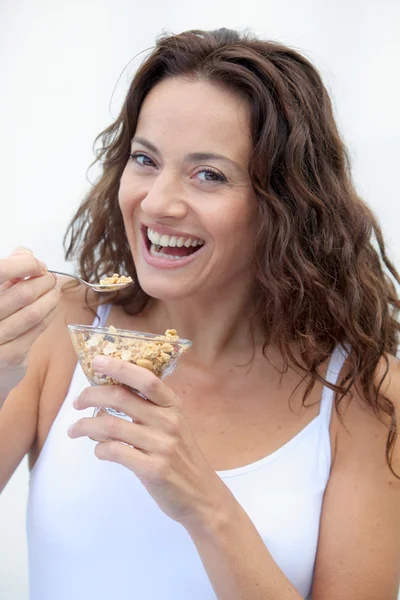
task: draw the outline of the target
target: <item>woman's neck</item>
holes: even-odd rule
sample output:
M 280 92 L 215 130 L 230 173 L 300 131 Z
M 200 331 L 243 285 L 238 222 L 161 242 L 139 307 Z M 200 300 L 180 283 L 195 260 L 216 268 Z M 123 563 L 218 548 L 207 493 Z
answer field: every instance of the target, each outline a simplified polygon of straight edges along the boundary
M 142 314 L 151 325 L 153 330 L 161 333 L 167 329 L 174 328 L 180 337 L 188 339 L 194 343 L 190 353 L 192 360 L 205 366 L 215 364 L 221 356 L 229 354 L 250 355 L 255 344 L 263 343 L 260 329 L 253 320 L 254 326 L 252 331 L 251 317 L 253 309 L 251 301 L 248 294 L 220 297 L 166 301 L 151 299 Z

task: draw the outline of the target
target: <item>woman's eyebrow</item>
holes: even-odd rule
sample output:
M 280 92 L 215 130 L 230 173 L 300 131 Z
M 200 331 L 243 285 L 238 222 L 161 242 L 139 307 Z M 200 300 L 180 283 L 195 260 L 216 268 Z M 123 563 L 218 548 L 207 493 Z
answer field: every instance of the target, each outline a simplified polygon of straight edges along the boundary
M 190 162 L 212 160 L 219 160 L 230 163 L 232 165 L 238 170 L 242 171 L 242 167 L 238 163 L 227 157 L 223 155 L 218 153 L 208 152 L 193 152 L 195 153 L 190 153 L 185 156 L 185 162 Z M 136 136 L 131 140 L 132 143 L 135 142 L 140 144 L 146 147 L 151 151 L 157 154 L 160 154 L 159 150 L 150 142 L 144 138 Z

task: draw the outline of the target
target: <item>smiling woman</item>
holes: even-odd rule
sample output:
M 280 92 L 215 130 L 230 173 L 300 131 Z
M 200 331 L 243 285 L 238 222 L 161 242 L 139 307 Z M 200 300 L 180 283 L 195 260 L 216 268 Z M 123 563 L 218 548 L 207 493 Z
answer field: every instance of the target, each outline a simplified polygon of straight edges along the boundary
M 60 315 L 31 349 L 28 372 L 8 396 L 1 414 L 0 445 L 16 448 L 1 466 L 1 480 L 5 482 L 24 450 L 30 452 L 32 470 L 28 514 L 31 600 L 110 597 L 183 600 L 299 600 L 312 594 L 313 600 L 391 600 L 398 589 L 400 556 L 400 450 L 396 442 L 400 389 L 398 298 L 394 284 L 400 277 L 387 256 L 379 223 L 353 187 L 347 154 L 336 127 L 329 98 L 319 75 L 307 58 L 285 46 L 225 29 L 209 32 L 195 30 L 161 37 L 134 77 L 117 120 L 100 134 L 102 174 L 69 224 L 66 259 L 78 258 L 82 278 L 97 280 L 104 271 L 128 273 L 135 283 L 120 292 L 107 294 L 104 303 L 73 285 L 63 285 Z M 114 357 L 97 366 L 98 372 L 122 385 L 87 387 L 70 345 L 65 322 L 89 324 L 86 307 L 97 309 L 98 326 L 158 333 L 173 327 L 194 344 L 166 384 L 147 369 Z M 93 407 L 107 407 L 130 416 L 132 423 L 109 415 L 91 418 Z M 34 395 L 30 412 L 21 425 L 14 413 Z
M 120 180 L 118 199 L 140 286 L 152 298 L 182 302 L 184 298 L 195 295 L 206 296 L 217 293 L 223 287 L 238 296 L 249 287 L 250 264 L 254 251 L 252 242 L 255 236 L 255 202 L 248 170 L 248 160 L 251 144 L 249 128 L 249 111 L 246 103 L 228 90 L 205 81 L 176 77 L 165 79 L 154 86 L 143 101 L 131 147 L 131 154 Z M 194 148 L 199 148 L 200 152 L 190 152 Z M 148 148 L 146 153 L 138 148 Z

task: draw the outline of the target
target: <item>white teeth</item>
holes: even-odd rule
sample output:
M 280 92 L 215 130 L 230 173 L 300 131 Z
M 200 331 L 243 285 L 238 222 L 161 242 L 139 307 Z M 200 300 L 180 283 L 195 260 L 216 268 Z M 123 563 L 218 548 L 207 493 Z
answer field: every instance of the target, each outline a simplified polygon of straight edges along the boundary
M 170 236 L 166 234 L 161 234 L 155 231 L 148 227 L 147 232 L 147 236 L 150 241 L 155 245 L 175 247 L 188 247 L 192 246 L 194 247 L 203 245 L 204 241 L 200 239 L 187 238 L 175 236 Z
M 159 233 L 154 231 L 149 228 L 148 231 L 148 237 L 153 244 L 158 245 L 159 245 L 160 241 L 160 237 L 161 237 Z
M 159 245 L 164 246 L 168 246 L 169 244 L 169 236 L 164 234 L 160 237 Z
M 180 260 L 184 257 L 178 256 L 167 255 L 161 252 L 157 252 L 156 248 L 154 244 L 151 244 L 150 249 L 150 253 L 153 257 L 170 259 L 175 260 Z

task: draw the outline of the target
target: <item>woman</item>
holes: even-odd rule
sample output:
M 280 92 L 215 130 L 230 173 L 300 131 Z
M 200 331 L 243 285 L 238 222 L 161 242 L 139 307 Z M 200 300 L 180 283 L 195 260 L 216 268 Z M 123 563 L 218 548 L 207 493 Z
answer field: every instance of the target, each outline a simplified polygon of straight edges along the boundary
M 31 600 L 94 598 L 259 600 L 306 598 L 312 593 L 314 600 L 395 598 L 398 587 L 400 549 L 399 512 L 399 446 L 395 442 L 400 386 L 397 313 L 400 303 L 384 265 L 398 283 L 400 277 L 386 255 L 379 224 L 353 188 L 345 149 L 337 132 L 328 95 L 315 68 L 298 53 L 286 47 L 224 29 L 212 32 L 192 31 L 160 39 L 135 76 L 118 119 L 102 133 L 102 175 L 72 220 L 66 258 L 78 257 L 82 277 L 95 281 L 115 271 L 132 276 L 136 285 L 103 301 L 67 284 L 59 301 L 51 274 L 39 274 L 39 261 L 23 248 L 1 262 L 2 285 L 3 396 L 8 396 L 1 413 L 2 482 L 7 480 L 25 453 L 30 452 L 31 475 L 28 524 Z M 142 392 L 149 402 L 121 386 L 88 387 L 70 343 L 65 323 L 93 323 L 87 304 L 98 309 L 94 324 L 159 333 L 172 327 L 194 343 L 179 367 L 164 383 L 141 367 L 111 358 L 97 369 Z M 91 418 L 94 406 L 109 406 L 131 415 L 133 423 L 115 417 Z M 380 251 L 371 243 L 374 234 Z

